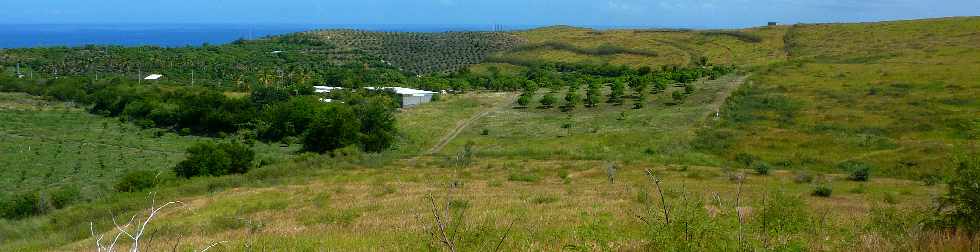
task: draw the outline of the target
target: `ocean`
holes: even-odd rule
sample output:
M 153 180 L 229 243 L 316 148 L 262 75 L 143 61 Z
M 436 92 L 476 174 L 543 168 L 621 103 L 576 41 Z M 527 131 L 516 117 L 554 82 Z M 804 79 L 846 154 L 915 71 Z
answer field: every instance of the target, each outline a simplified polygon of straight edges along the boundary
M 488 25 L 293 25 L 289 24 L 275 25 L 266 24 L 258 25 L 232 24 L 28 24 L 24 25 L 8 24 L 0 24 L 0 48 L 49 47 L 61 46 L 110 45 L 133 46 L 150 45 L 166 47 L 198 46 L 206 43 L 214 45 L 228 43 L 240 38 L 251 39 L 274 35 L 305 31 L 316 29 L 335 29 L 340 28 L 378 31 L 421 32 L 471 31 L 509 30 L 530 28 L 532 26 L 512 26 L 504 27 Z

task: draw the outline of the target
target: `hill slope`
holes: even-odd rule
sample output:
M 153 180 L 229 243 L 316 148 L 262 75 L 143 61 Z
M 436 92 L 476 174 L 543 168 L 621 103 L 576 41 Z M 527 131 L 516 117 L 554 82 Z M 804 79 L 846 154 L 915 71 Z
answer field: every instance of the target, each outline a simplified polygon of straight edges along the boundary
M 525 42 L 518 37 L 506 33 L 490 32 L 454 32 L 432 33 L 378 32 L 373 32 L 353 30 L 325 30 L 310 33 L 319 38 L 342 48 L 361 50 L 381 58 L 389 64 L 405 71 L 420 74 L 426 74 L 451 72 L 469 65 L 482 62 L 489 54 L 513 48 Z
M 789 28 L 786 38 L 790 60 L 758 68 L 753 79 L 754 85 L 743 90 L 729 105 L 719 131 L 704 136 L 708 147 L 732 157 L 738 153 L 747 153 L 787 168 L 836 169 L 840 162 L 855 161 L 874 164 L 876 172 L 905 177 L 942 175 L 943 160 L 953 151 L 976 143 L 980 134 L 980 59 L 980 18 L 953 18 L 945 19 L 856 24 L 797 25 Z
M 166 210 L 148 231 L 155 239 L 142 245 L 148 250 L 198 249 L 213 241 L 230 241 L 215 250 L 368 250 L 432 250 L 444 248 L 433 213 L 451 221 L 460 250 L 582 250 L 725 251 L 738 250 L 847 251 L 977 251 L 976 239 L 921 229 L 922 221 L 932 218 L 931 203 L 943 190 L 942 186 L 892 178 L 944 175 L 947 155 L 977 143 L 980 109 L 979 17 L 876 23 L 781 26 L 728 31 L 615 30 L 602 32 L 568 27 L 553 27 L 513 33 L 528 44 L 487 56 L 493 62 L 472 66 L 476 73 L 493 66 L 513 75 L 526 75 L 523 65 L 554 61 L 639 66 L 688 65 L 704 56 L 712 62 L 739 65 L 752 76 L 721 106 L 719 118 L 710 116 L 737 76 L 696 83 L 698 89 L 683 105 L 669 104 L 666 91 L 651 99 L 642 110 L 606 104 L 597 109 L 519 108 L 498 109 L 476 120 L 438 154 L 417 156 L 466 119 L 506 102 L 510 94 L 472 92 L 448 97 L 399 114 L 400 130 L 406 136 L 397 149 L 379 154 L 306 155 L 241 175 L 200 178 L 158 189 L 161 198 L 182 200 L 185 204 Z M 129 194 L 25 220 L 0 222 L 4 250 L 91 249 L 90 220 L 97 231 L 113 236 L 111 210 L 124 209 L 129 213 L 146 205 L 145 195 Z M 848 160 L 873 165 L 871 182 L 847 181 Z M 754 159 L 753 168 L 762 163 L 781 169 L 769 175 L 755 174 L 733 160 Z

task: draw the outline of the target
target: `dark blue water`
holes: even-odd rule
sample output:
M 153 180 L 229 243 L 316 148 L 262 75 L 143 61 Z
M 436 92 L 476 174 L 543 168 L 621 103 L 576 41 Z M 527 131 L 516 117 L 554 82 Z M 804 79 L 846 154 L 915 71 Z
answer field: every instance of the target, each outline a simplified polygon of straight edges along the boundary
M 457 31 L 485 31 L 497 29 L 523 29 L 531 26 L 510 26 L 504 27 L 484 25 L 250 25 L 228 24 L 63 24 L 32 24 L 24 25 L 0 24 L 0 48 L 100 45 L 119 45 L 128 46 L 153 45 L 166 47 L 197 46 L 207 43 L 215 45 L 227 43 L 242 38 L 249 39 L 267 36 L 319 29 L 328 29 L 345 28 L 378 31 L 432 32 Z

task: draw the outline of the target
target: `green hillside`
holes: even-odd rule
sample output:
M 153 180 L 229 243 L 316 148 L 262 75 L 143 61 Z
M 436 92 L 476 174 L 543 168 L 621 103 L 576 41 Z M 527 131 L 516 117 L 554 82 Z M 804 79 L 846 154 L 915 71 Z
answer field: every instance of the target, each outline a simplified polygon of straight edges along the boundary
M 519 76 L 526 65 L 556 62 L 642 66 L 687 65 L 703 56 L 715 64 L 735 64 L 751 72 L 752 77 L 722 111 L 724 121 L 702 132 L 696 144 L 699 150 L 720 155 L 731 160 L 738 154 L 748 154 L 785 169 L 814 169 L 836 172 L 840 163 L 850 161 L 869 163 L 883 174 L 912 178 L 942 174 L 943 153 L 975 143 L 980 117 L 978 55 L 980 18 L 949 18 L 942 19 L 853 24 L 808 24 L 754 28 L 726 31 L 672 30 L 595 30 L 562 26 L 542 28 L 514 33 L 528 41 L 528 45 L 494 55 L 488 63 L 470 67 L 475 72 L 486 72 L 489 66 Z
M 100 236 L 112 237 L 120 233 L 114 223 L 169 201 L 180 201 L 163 209 L 149 227 L 140 249 L 194 251 L 218 243 L 211 251 L 313 251 L 317 250 L 452 251 L 980 251 L 976 180 L 980 177 L 980 16 L 871 23 L 786 25 L 729 30 L 612 29 L 598 30 L 559 26 L 512 32 L 400 33 L 324 30 L 213 47 L 155 50 L 162 55 L 208 55 L 220 59 L 226 51 L 244 59 L 254 57 L 263 72 L 242 83 L 261 84 L 275 80 L 275 65 L 327 68 L 312 71 L 313 80 L 353 87 L 379 84 L 455 90 L 412 109 L 383 110 L 397 122 L 391 145 L 378 152 L 363 151 L 354 144 L 321 153 L 294 153 L 269 140 L 255 149 L 275 161 L 243 173 L 175 180 L 144 191 L 107 194 L 60 209 L 16 219 L 0 219 L 0 251 L 91 251 Z M 16 168 L 0 171 L 6 188 L 77 185 L 83 188 L 105 188 L 111 177 L 137 163 L 160 171 L 172 166 L 189 142 L 221 135 L 179 136 L 170 129 L 140 129 L 131 124 L 89 114 L 65 102 L 54 102 L 69 81 L 84 88 L 89 78 L 54 81 L 17 80 L 10 90 L 26 89 L 39 96 L 0 92 L 0 117 L 0 149 L 15 154 L 0 163 Z M 233 96 L 264 117 L 293 117 L 291 111 L 324 107 L 365 106 L 365 100 L 349 100 L 351 104 L 322 105 L 310 95 L 280 90 L 210 96 Z M 0 51 L 0 58 L 9 73 L 12 62 L 27 61 L 32 69 L 56 66 L 60 48 Z M 151 90 L 212 91 L 204 88 L 177 88 L 187 80 L 181 77 L 158 86 L 127 83 L 146 97 L 177 98 Z M 262 131 L 289 131 L 290 142 L 312 134 L 288 119 Z M 341 130 L 346 118 L 334 116 L 341 110 L 326 110 L 314 118 Z M 280 45 L 294 46 L 283 56 L 260 55 L 247 49 Z M 244 116 L 228 127 L 251 131 L 258 116 Z M 87 163 L 73 170 L 74 160 L 106 160 L 113 173 Z M 297 100 L 294 107 L 256 103 L 257 98 Z M 252 71 L 231 67 L 215 72 L 216 80 Z M 62 49 L 77 58 L 87 48 Z M 89 142 L 104 147 L 91 152 L 80 147 Z M 360 127 L 359 136 L 374 132 L 371 127 Z M 119 247 L 128 248 L 134 243 L 124 238 Z M 139 49 L 118 49 L 138 56 Z
M 980 49 L 979 18 L 953 18 L 946 19 L 859 24 L 798 25 L 790 27 L 786 37 L 789 60 L 756 68 L 751 85 L 744 88 L 731 101 L 723 113 L 725 119 L 712 134 L 703 135 L 706 147 L 732 157 L 739 153 L 747 153 L 786 168 L 836 170 L 841 162 L 854 161 L 873 164 L 875 172 L 909 178 L 930 177 L 947 174 L 943 163 L 949 152 L 976 144 L 980 127 Z

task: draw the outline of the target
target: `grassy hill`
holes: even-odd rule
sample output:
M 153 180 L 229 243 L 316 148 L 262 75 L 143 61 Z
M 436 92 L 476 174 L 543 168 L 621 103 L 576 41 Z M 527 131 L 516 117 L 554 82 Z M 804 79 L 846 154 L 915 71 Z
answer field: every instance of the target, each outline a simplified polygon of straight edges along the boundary
M 658 30 L 596 30 L 563 26 L 555 26 L 518 32 L 514 34 L 526 40 L 529 44 L 514 50 L 500 53 L 491 58 L 492 61 L 520 63 L 525 62 L 559 62 L 626 65 L 637 66 L 688 65 L 702 56 L 708 57 L 711 62 L 719 64 L 758 65 L 785 59 L 785 53 L 782 49 L 783 37 L 787 27 L 771 27 L 726 31 Z
M 717 132 L 705 135 L 707 141 L 720 141 L 712 148 L 731 157 L 739 153 L 747 153 L 787 168 L 834 170 L 843 161 L 856 161 L 872 164 L 879 173 L 910 178 L 929 177 L 946 174 L 943 163 L 949 153 L 976 144 L 980 122 L 980 74 L 979 70 L 980 42 L 980 18 L 953 18 L 946 19 L 857 24 L 798 25 L 790 27 L 786 37 L 789 60 L 759 67 L 750 84 L 731 101 Z
M 528 45 L 494 55 L 488 63 L 472 66 L 473 72 L 485 72 L 491 66 L 503 73 L 520 75 L 525 64 L 560 62 L 641 66 L 686 65 L 703 56 L 713 63 L 738 65 L 752 73 L 751 83 L 738 92 L 722 113 L 724 120 L 701 133 L 697 149 L 732 159 L 738 154 L 748 154 L 785 169 L 813 169 L 835 172 L 841 162 L 854 161 L 872 164 L 876 171 L 887 175 L 914 178 L 944 174 L 941 154 L 976 142 L 980 113 L 977 63 L 980 17 L 849 24 L 807 24 L 720 31 L 670 30 L 595 30 L 562 26 L 542 28 L 514 33 L 528 41 Z
M 441 250 L 453 244 L 460 250 L 579 250 L 723 251 L 744 250 L 815 251 L 978 251 L 977 237 L 925 225 L 937 220 L 934 203 L 950 176 L 952 154 L 973 151 L 974 164 L 980 116 L 980 32 L 980 17 L 851 24 L 816 24 L 715 31 L 679 30 L 593 30 L 559 26 L 509 33 L 507 39 L 518 43 L 452 55 L 462 49 L 445 46 L 416 48 L 420 54 L 447 64 L 428 62 L 413 67 L 439 66 L 453 69 L 483 58 L 483 63 L 470 66 L 471 72 L 524 75 L 528 64 L 556 62 L 642 66 L 689 65 L 705 56 L 713 63 L 739 65 L 739 74 L 694 82 L 695 92 L 677 105 L 668 94 L 681 89 L 678 85 L 651 97 L 642 109 L 604 104 L 596 108 L 516 108 L 513 102 L 516 93 L 471 92 L 444 96 L 442 100 L 398 113 L 399 143 L 391 150 L 375 154 L 304 155 L 240 175 L 197 178 L 155 189 L 157 202 L 175 200 L 183 202 L 163 211 L 147 230 L 153 239 L 143 243 L 144 250 L 198 250 L 215 241 L 227 241 L 212 251 L 267 250 Z M 0 220 L 0 250 L 91 250 L 98 234 L 114 235 L 111 216 L 128 217 L 149 205 L 146 192 L 121 194 L 23 220 Z M 362 33 L 346 31 L 321 31 L 313 33 L 350 50 L 367 50 L 394 58 L 412 51 L 376 41 L 430 42 L 440 35 Z M 871 166 L 871 181 L 851 181 L 848 174 L 855 166 Z M 496 40 L 479 36 L 477 44 Z M 553 90 L 542 88 L 535 99 Z

